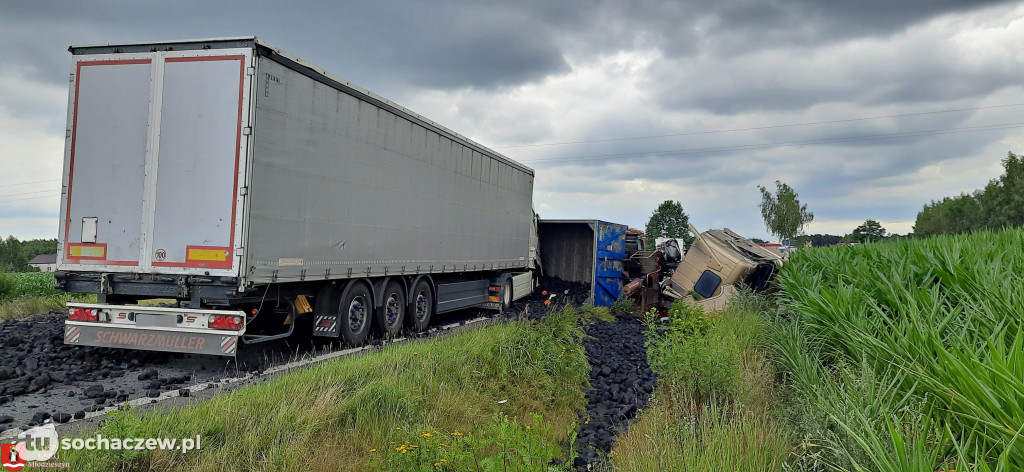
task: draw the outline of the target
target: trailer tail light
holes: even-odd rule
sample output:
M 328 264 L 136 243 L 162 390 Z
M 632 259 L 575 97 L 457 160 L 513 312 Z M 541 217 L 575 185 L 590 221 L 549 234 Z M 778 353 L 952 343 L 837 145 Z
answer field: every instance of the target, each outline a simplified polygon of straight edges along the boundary
M 209 328 L 227 330 L 239 330 L 243 327 L 244 319 L 240 316 L 235 316 L 215 315 L 210 318 Z
M 86 321 L 93 322 L 98 321 L 98 310 L 90 308 L 70 308 L 67 319 L 75 321 Z

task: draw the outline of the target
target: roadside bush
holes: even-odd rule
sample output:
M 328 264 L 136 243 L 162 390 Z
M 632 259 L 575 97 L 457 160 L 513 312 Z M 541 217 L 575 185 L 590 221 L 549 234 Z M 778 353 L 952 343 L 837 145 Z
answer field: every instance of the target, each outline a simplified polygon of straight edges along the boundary
M 15 283 L 12 277 L 5 273 L 0 273 L 0 300 L 4 300 L 8 298 L 10 293 L 14 290 Z
M 638 308 L 633 298 L 622 296 L 615 300 L 615 301 L 610 308 L 611 313 L 618 314 L 635 314 L 638 312 Z
M 667 330 L 658 325 L 651 326 L 648 338 L 649 361 L 653 369 L 658 372 L 662 381 L 678 384 L 686 391 L 691 392 L 695 399 L 702 401 L 712 397 L 729 398 L 739 393 L 742 383 L 740 354 L 743 349 L 730 323 L 723 324 L 721 317 L 714 317 L 705 313 L 700 305 L 677 300 L 670 310 Z

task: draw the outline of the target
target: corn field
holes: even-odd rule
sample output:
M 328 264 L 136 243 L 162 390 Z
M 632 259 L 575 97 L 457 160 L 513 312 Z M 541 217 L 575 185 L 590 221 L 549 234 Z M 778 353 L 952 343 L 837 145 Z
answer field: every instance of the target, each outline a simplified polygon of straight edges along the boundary
M 856 246 L 807 250 L 795 254 L 778 281 L 784 293 L 774 348 L 791 384 L 808 407 L 806 442 L 817 448 L 808 461 L 835 470 L 879 471 L 994 470 L 1024 470 L 1024 280 L 1024 236 L 1021 229 Z
M 45 272 L 17 272 L 15 273 L 0 273 L 0 301 L 8 300 L 26 296 L 33 297 L 42 297 L 57 296 L 65 293 L 54 289 L 55 280 L 53 273 Z
M 62 308 L 68 300 L 95 302 L 95 295 L 76 294 L 60 291 L 54 288 L 54 274 L 46 272 L 27 272 L 5 273 L 0 272 L 0 320 L 19 319 L 46 312 L 52 309 Z

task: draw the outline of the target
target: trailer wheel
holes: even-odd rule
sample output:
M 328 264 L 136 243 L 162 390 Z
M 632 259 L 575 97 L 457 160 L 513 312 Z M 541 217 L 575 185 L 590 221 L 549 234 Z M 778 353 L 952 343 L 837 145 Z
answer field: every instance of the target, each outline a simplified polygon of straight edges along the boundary
M 371 327 L 373 304 L 369 291 L 363 283 L 356 282 L 348 284 L 341 295 L 338 310 L 338 314 L 342 337 L 350 346 L 359 346 L 366 341 Z
M 511 279 L 506 279 L 503 286 L 502 290 L 501 307 L 503 313 L 509 309 L 512 302 L 513 294 L 513 287 Z
M 434 300 L 430 285 L 426 280 L 420 280 L 415 286 L 410 298 L 407 314 L 407 325 L 415 332 L 421 332 L 426 330 L 429 325 L 433 310 Z
M 375 325 L 378 333 L 384 336 L 395 337 L 400 334 L 405 317 L 407 306 L 405 294 L 402 285 L 396 281 L 391 280 L 387 285 L 383 293 L 383 304 L 375 313 Z

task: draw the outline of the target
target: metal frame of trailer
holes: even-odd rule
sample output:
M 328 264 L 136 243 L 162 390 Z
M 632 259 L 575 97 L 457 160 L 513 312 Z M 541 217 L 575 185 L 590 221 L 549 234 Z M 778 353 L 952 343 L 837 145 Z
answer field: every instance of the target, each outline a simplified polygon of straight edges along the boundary
M 109 329 L 163 331 L 136 347 L 193 352 L 180 346 L 211 346 L 215 340 L 170 339 L 172 331 L 200 334 L 215 324 L 241 337 L 253 315 L 238 307 L 276 300 L 280 313 L 294 313 L 296 304 L 311 307 L 323 321 L 319 334 L 338 335 L 323 299 L 336 305 L 356 280 L 365 287 L 371 310 L 381 308 L 397 282 L 408 301 L 425 282 L 436 313 L 472 306 L 496 307 L 530 293 L 533 284 L 527 276 L 536 256 L 532 202 L 533 170 L 371 92 L 253 37 L 71 47 L 73 56 L 57 276 L 60 289 L 98 294 L 99 305 L 68 305 L 85 320 L 69 320 L 66 342 L 96 345 L 130 345 L 131 336 L 91 332 L 102 322 Z M 169 311 L 123 306 L 145 297 L 175 298 L 180 305 Z M 206 316 L 201 310 L 221 310 L 227 318 Z

